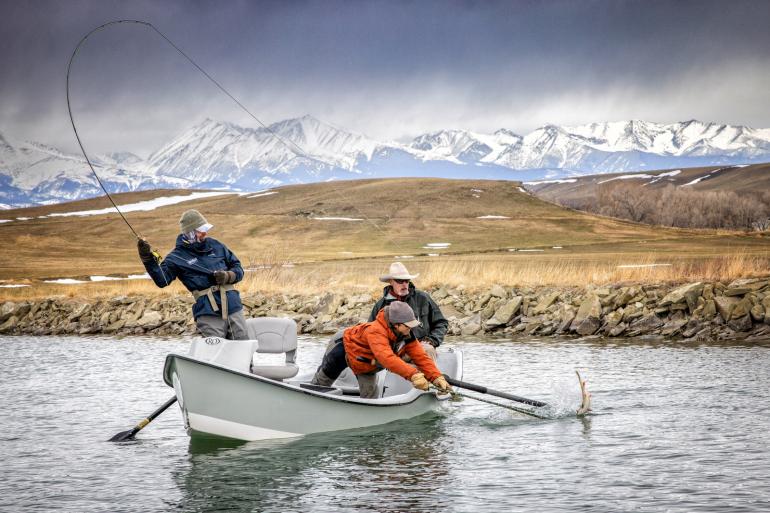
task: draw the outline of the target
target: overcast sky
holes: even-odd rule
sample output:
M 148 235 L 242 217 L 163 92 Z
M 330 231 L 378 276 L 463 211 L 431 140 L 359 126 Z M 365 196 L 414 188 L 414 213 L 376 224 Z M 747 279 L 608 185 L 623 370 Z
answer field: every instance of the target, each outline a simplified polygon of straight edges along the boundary
M 669 122 L 693 119 L 770 128 L 770 1 L 524 1 L 490 2 L 430 1 L 116 1 L 104 0 L 34 1 L 0 0 L 0 133 L 13 138 L 40 141 L 74 152 L 77 148 L 66 109 L 65 76 L 70 55 L 83 35 L 106 21 L 127 18 L 149 21 L 194 59 L 265 123 L 308 114 L 337 126 L 381 140 L 405 140 L 426 131 L 459 127 L 486 133 L 505 127 L 522 134 L 545 124 L 571 124 L 630 119 Z M 254 127 L 258 126 L 152 30 L 136 24 L 115 26 L 90 36 L 78 55 L 71 75 L 71 99 L 78 129 L 88 152 L 131 151 L 145 157 L 175 135 L 207 117 Z

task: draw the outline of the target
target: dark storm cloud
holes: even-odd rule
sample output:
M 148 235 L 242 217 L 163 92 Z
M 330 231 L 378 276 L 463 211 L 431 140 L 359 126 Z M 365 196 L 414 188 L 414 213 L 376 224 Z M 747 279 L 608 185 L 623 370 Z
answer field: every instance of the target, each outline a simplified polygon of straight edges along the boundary
M 606 1 L 496 2 L 366 2 L 362 1 L 296 2 L 101 2 L 0 2 L 0 132 L 73 148 L 64 99 L 64 75 L 71 50 L 83 35 L 102 22 L 125 17 L 150 21 L 193 57 L 266 122 L 309 113 L 325 120 L 378 138 L 398 138 L 433 129 L 456 127 L 487 131 L 505 127 L 524 132 L 545 123 L 569 124 L 633 118 L 667 122 L 691 118 L 770 127 L 770 101 L 767 85 L 770 74 L 770 2 L 630 2 Z M 204 116 L 248 124 L 254 124 L 150 30 L 122 25 L 91 37 L 77 59 L 72 82 L 74 107 L 85 136 L 95 150 L 126 149 L 146 153 Z

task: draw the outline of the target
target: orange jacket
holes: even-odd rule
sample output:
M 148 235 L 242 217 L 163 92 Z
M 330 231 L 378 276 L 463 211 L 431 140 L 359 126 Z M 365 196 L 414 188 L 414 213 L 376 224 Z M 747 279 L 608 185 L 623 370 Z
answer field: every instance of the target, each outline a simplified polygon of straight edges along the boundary
M 432 360 L 425 352 L 420 343 L 415 339 L 408 342 L 401 348 L 395 348 L 397 337 L 385 319 L 385 312 L 381 309 L 374 321 L 360 324 L 344 330 L 343 341 L 349 367 L 355 375 L 376 371 L 377 367 L 371 362 L 375 360 L 383 367 L 409 380 L 418 370 L 402 360 L 401 356 L 406 353 L 430 382 L 442 374 Z M 367 361 L 359 361 L 359 357 Z

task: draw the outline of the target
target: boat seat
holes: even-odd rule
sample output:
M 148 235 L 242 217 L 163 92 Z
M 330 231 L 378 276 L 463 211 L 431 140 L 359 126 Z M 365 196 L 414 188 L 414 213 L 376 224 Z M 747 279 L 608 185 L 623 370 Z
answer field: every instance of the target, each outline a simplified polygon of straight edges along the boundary
M 257 348 L 251 363 L 251 373 L 271 379 L 278 380 L 288 379 L 297 375 L 299 368 L 295 362 L 297 346 L 297 327 L 295 321 L 289 318 L 281 318 L 263 317 L 246 319 L 246 325 L 249 338 L 257 341 Z M 260 353 L 276 354 L 285 353 L 285 362 L 281 365 L 269 365 L 261 364 L 258 357 Z

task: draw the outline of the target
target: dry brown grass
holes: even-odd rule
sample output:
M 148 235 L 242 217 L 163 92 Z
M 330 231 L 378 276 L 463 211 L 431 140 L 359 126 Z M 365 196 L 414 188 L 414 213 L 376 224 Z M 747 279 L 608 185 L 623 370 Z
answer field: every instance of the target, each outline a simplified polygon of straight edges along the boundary
M 281 293 L 364 292 L 378 293 L 378 278 L 397 254 L 416 256 L 405 261 L 412 272 L 422 273 L 416 282 L 421 288 L 447 284 L 476 290 L 495 284 L 518 286 L 577 286 L 623 282 L 657 283 L 702 280 L 730 280 L 769 272 L 770 237 L 733 232 L 662 229 L 568 210 L 519 192 L 516 182 L 424 179 L 392 180 L 367 180 L 291 186 L 278 189 L 278 194 L 255 198 L 227 195 L 165 207 L 149 212 L 133 212 L 127 215 L 134 227 L 164 254 L 172 248 L 180 212 L 192 207 L 200 209 L 216 227 L 212 235 L 227 244 L 250 270 L 240 288 L 245 292 Z M 89 275 L 123 275 L 143 272 L 133 236 L 117 214 L 85 217 L 56 217 L 0 224 L 0 282 L 33 284 L 24 288 L 0 288 L 0 300 L 62 296 L 91 298 L 130 294 L 187 294 L 179 284 L 160 290 L 147 280 L 62 285 L 48 284 L 41 280 L 62 277 L 87 279 Z M 11 212 L 8 218 L 105 207 L 106 198 Z M 115 195 L 120 205 L 170 193 L 166 190 Z M 366 222 L 318 221 L 313 216 L 368 217 Z M 425 249 L 428 242 L 452 242 L 446 250 Z M 658 267 L 618 268 L 621 264 L 672 264 Z M 400 210 L 389 209 L 394 196 L 406 201 Z M 541 253 L 507 252 L 508 248 L 544 249 Z M 484 220 L 477 217 L 490 214 L 501 215 L 509 219 Z M 426 256 L 429 251 L 442 254 L 436 258 Z
M 670 283 L 704 281 L 728 282 L 738 278 L 767 276 L 770 268 L 770 255 L 739 254 L 672 260 L 669 255 L 649 255 L 633 259 L 626 257 L 592 259 L 569 257 L 540 258 L 520 255 L 482 255 L 406 260 L 409 270 L 421 274 L 415 281 L 420 288 L 432 288 L 444 285 L 455 287 L 462 286 L 471 291 L 486 289 L 493 285 L 537 287 L 541 286 L 572 287 L 621 283 Z M 390 260 L 361 260 L 294 265 L 279 262 L 263 263 L 263 267 L 248 271 L 238 288 L 244 293 L 313 295 L 328 292 L 378 295 L 381 285 L 377 277 L 385 272 Z M 154 296 L 188 294 L 178 282 L 166 289 L 159 289 L 149 280 L 116 281 L 69 285 L 33 283 L 31 287 L 0 289 L 0 300 L 20 300 L 59 296 L 92 299 L 131 294 Z M 640 267 L 618 267 L 624 265 L 635 265 Z

